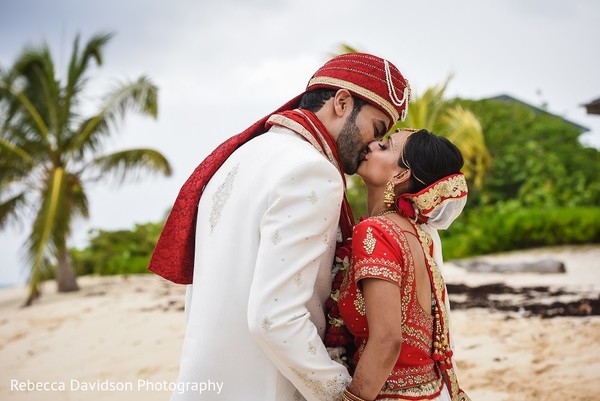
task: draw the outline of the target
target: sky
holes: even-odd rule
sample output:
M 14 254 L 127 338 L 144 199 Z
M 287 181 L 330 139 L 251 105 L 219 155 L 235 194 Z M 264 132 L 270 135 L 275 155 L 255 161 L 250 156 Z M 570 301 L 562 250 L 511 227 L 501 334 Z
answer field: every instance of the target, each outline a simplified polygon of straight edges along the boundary
M 90 204 L 90 219 L 77 222 L 69 244 L 84 247 L 90 229 L 130 229 L 135 225 L 164 218 L 183 183 L 198 163 L 220 143 L 302 92 L 311 75 L 344 43 L 388 59 L 400 69 L 417 95 L 428 87 L 444 82 L 452 73 L 447 96 L 477 99 L 506 94 L 536 106 L 546 104 L 549 111 L 590 129 L 582 138 L 583 143 L 600 148 L 600 116 L 588 115 L 582 105 L 600 97 L 600 54 L 596 48 L 600 30 L 600 2 L 593 0 L 432 0 L 428 1 L 380 0 L 221 0 L 217 1 L 75 0 L 0 0 L 0 67 L 9 68 L 26 44 L 37 45 L 46 42 L 53 53 L 59 77 L 63 77 L 77 33 L 85 43 L 95 33 L 112 32 L 116 34 L 105 49 L 103 66 L 91 68 L 83 108 L 90 111 L 98 109 L 102 95 L 116 84 L 146 75 L 159 87 L 159 115 L 156 120 L 131 112 L 106 145 L 106 151 L 138 147 L 159 149 L 170 161 L 175 172 L 171 177 L 149 176 L 121 187 L 113 183 L 86 187 Z M 24 215 L 23 223 L 0 230 L 0 285 L 22 283 L 27 279 L 22 249 L 32 218 Z

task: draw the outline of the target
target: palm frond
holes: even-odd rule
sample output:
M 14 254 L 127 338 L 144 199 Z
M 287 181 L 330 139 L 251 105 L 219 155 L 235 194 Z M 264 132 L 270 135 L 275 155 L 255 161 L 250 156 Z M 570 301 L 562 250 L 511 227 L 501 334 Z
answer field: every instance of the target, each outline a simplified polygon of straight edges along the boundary
M 479 120 L 470 110 L 466 110 L 460 106 L 457 106 L 447 110 L 443 117 L 441 118 L 441 122 L 444 126 L 444 131 L 448 139 L 457 145 L 461 152 L 465 161 L 464 171 L 466 178 L 472 180 L 477 188 L 482 188 L 484 176 L 491 164 L 491 156 L 488 152 L 481 126 Z
M 16 158 L 27 164 L 32 167 L 35 165 L 35 161 L 31 155 L 27 151 L 21 147 L 17 146 L 4 138 L 0 137 L 0 156 L 5 160 Z
M 415 96 L 409 105 L 406 120 L 399 126 L 412 128 L 425 129 L 435 132 L 439 128 L 437 124 L 445 106 L 444 98 L 445 92 L 452 76 L 449 76 L 443 84 L 430 87 L 421 95 Z
M 135 109 L 143 114 L 156 118 L 158 111 L 158 88 L 151 82 L 149 78 L 142 76 L 137 81 L 121 85 L 108 95 L 104 105 L 99 113 L 93 117 L 86 120 L 74 134 L 69 143 L 66 149 L 72 152 L 81 154 L 86 150 L 98 150 L 98 145 L 102 137 L 109 134 L 111 126 L 117 128 L 118 123 L 123 120 L 128 109 Z
M 68 174 L 67 178 L 69 207 L 70 207 L 69 218 L 73 219 L 78 218 L 89 218 L 89 206 L 88 199 L 81 181 L 81 176 L 74 174 Z
M 328 53 L 330 57 L 334 57 L 339 55 L 351 53 L 356 53 L 363 52 L 363 51 L 346 43 L 343 43 L 339 44 L 336 51 Z
M 132 149 L 117 152 L 94 159 L 87 169 L 98 174 L 97 179 L 115 178 L 121 182 L 131 178 L 137 179 L 142 171 L 149 173 L 159 173 L 168 176 L 173 172 L 167 159 L 159 152 L 151 149 Z
M 22 192 L 0 203 L 0 229 L 6 228 L 9 224 L 18 222 L 18 221 L 21 216 L 20 212 L 26 204 L 26 192 Z
M 9 96 L 21 106 L 24 113 L 25 114 L 32 119 L 33 125 L 37 132 L 39 132 L 45 143 L 48 147 L 50 149 L 52 145 L 50 140 L 48 127 L 42 116 L 32 101 L 26 96 L 24 92 L 18 90 L 12 85 L 3 81 L 0 81 L 0 96 Z
M 79 53 L 79 47 L 80 37 L 78 34 L 74 41 L 71 57 L 68 69 L 67 82 L 64 91 L 64 103 L 61 116 L 62 124 L 67 125 L 72 104 L 76 101 L 78 95 L 83 88 L 84 84 L 84 74 L 88 67 L 91 60 L 95 60 L 98 66 L 102 65 L 103 61 L 102 51 L 104 47 L 115 34 L 108 32 L 94 35 L 87 43 L 82 53 Z
M 60 94 L 59 83 L 56 78 L 54 64 L 50 50 L 47 44 L 43 43 L 40 47 L 26 47 L 17 59 L 13 68 L 18 75 L 20 80 L 24 83 L 23 92 L 35 107 L 48 128 L 49 134 L 59 138 L 60 130 L 58 113 L 60 106 L 59 98 Z
M 73 44 L 73 49 L 69 63 L 66 90 L 70 97 L 78 92 L 79 87 L 78 83 L 89 66 L 89 63 L 92 59 L 96 61 L 97 65 L 102 65 L 103 61 L 102 51 L 104 47 L 114 35 L 112 32 L 95 34 L 87 43 L 83 51 L 79 54 L 79 47 L 80 37 L 78 34 L 76 37 Z

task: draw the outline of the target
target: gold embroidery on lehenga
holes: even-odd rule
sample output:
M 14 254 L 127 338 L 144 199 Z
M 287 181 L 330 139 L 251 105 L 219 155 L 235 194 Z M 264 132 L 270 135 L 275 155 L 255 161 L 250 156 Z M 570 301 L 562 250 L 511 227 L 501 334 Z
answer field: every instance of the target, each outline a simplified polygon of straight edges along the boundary
M 355 273 L 354 278 L 355 283 L 364 278 L 377 278 L 386 279 L 399 285 L 400 282 L 399 265 L 392 261 L 386 259 L 376 258 L 369 258 L 367 259 L 363 259 L 355 263 Z
M 399 377 L 399 378 L 387 380 L 384 386 L 385 390 L 392 391 L 397 394 L 400 391 L 404 392 L 414 390 L 416 386 L 424 385 L 424 388 L 419 390 L 420 391 L 426 390 L 426 395 L 432 394 L 427 391 L 431 389 L 431 382 L 441 379 L 433 368 L 429 372 L 421 374 L 414 374 L 410 375 L 405 378 Z M 417 395 L 425 395 L 421 394 L 417 393 Z
M 410 344 L 418 348 L 426 353 L 431 352 L 431 343 L 432 341 L 431 337 L 431 333 L 429 336 L 421 331 L 405 324 L 402 328 L 403 332 L 408 335 L 403 337 L 403 342 Z
M 435 372 L 435 364 L 431 362 L 431 364 L 419 366 L 405 367 L 391 370 L 390 376 L 405 376 L 410 374 L 415 375 L 428 375 Z
M 354 301 L 354 305 L 357 311 L 361 316 L 365 316 L 366 314 L 366 306 L 364 298 L 361 291 L 357 289 L 356 296 L 356 297 Z
M 431 381 L 407 388 L 401 388 L 389 389 L 385 387 L 380 393 L 380 398 L 377 400 L 391 400 L 406 399 L 397 397 L 402 397 L 421 398 L 429 398 L 442 390 L 442 379 L 438 378 Z
M 370 256 L 373 252 L 376 244 L 376 240 L 373 235 L 371 226 L 370 228 L 369 226 L 366 231 L 366 235 L 364 239 L 363 240 L 363 245 L 365 252 Z
M 394 263 L 389 260 L 371 257 L 353 261 L 353 267 L 350 276 L 354 275 L 354 281 L 368 277 L 374 273 L 380 278 L 393 278 L 401 287 L 402 319 L 403 341 L 429 354 L 432 352 L 432 343 L 436 326 L 433 318 L 419 305 L 413 289 L 415 279 L 414 260 L 405 232 L 401 227 L 387 219 L 371 220 L 385 233 L 395 240 L 399 248 L 402 263 Z M 419 367 L 412 367 L 392 373 L 378 399 L 391 400 L 418 398 L 431 398 L 440 392 L 443 385 L 447 385 L 452 401 L 471 401 L 459 388 L 455 373 L 451 367 L 440 369 L 437 363 Z M 445 285 L 439 267 L 432 256 L 431 247 L 433 243 L 430 236 L 416 223 L 415 229 L 426 260 L 427 268 L 431 276 L 432 292 L 439 307 L 440 320 L 439 327 L 443 328 L 443 337 L 449 339 L 448 326 L 448 312 L 443 301 L 445 294 Z M 358 355 L 361 355 L 367 342 L 366 339 L 358 344 Z M 411 321 L 406 321 L 410 311 Z

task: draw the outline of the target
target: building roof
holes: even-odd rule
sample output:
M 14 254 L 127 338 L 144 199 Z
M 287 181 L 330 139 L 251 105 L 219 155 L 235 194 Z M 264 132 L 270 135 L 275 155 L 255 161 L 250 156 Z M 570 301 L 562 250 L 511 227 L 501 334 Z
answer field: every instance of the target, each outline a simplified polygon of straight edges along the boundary
M 600 98 L 594 100 L 589 103 L 582 105 L 587 108 L 586 109 L 588 114 L 600 114 Z
M 547 114 L 555 116 L 561 118 L 565 122 L 571 125 L 583 133 L 584 132 L 590 131 L 590 129 L 573 122 L 562 117 L 551 113 L 545 110 L 522 101 L 509 95 L 503 94 L 497 96 L 486 98 L 486 100 L 496 100 L 509 103 L 517 103 L 522 105 L 532 110 L 537 114 Z

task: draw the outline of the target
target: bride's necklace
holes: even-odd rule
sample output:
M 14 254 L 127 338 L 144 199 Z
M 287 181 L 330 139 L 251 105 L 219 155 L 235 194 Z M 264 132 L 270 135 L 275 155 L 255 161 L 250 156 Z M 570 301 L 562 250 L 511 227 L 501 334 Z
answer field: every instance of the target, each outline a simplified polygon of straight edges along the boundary
M 389 210 L 384 210 L 374 215 L 376 217 L 384 216 L 387 215 L 395 213 L 397 213 L 397 210 L 395 209 L 387 209 Z

